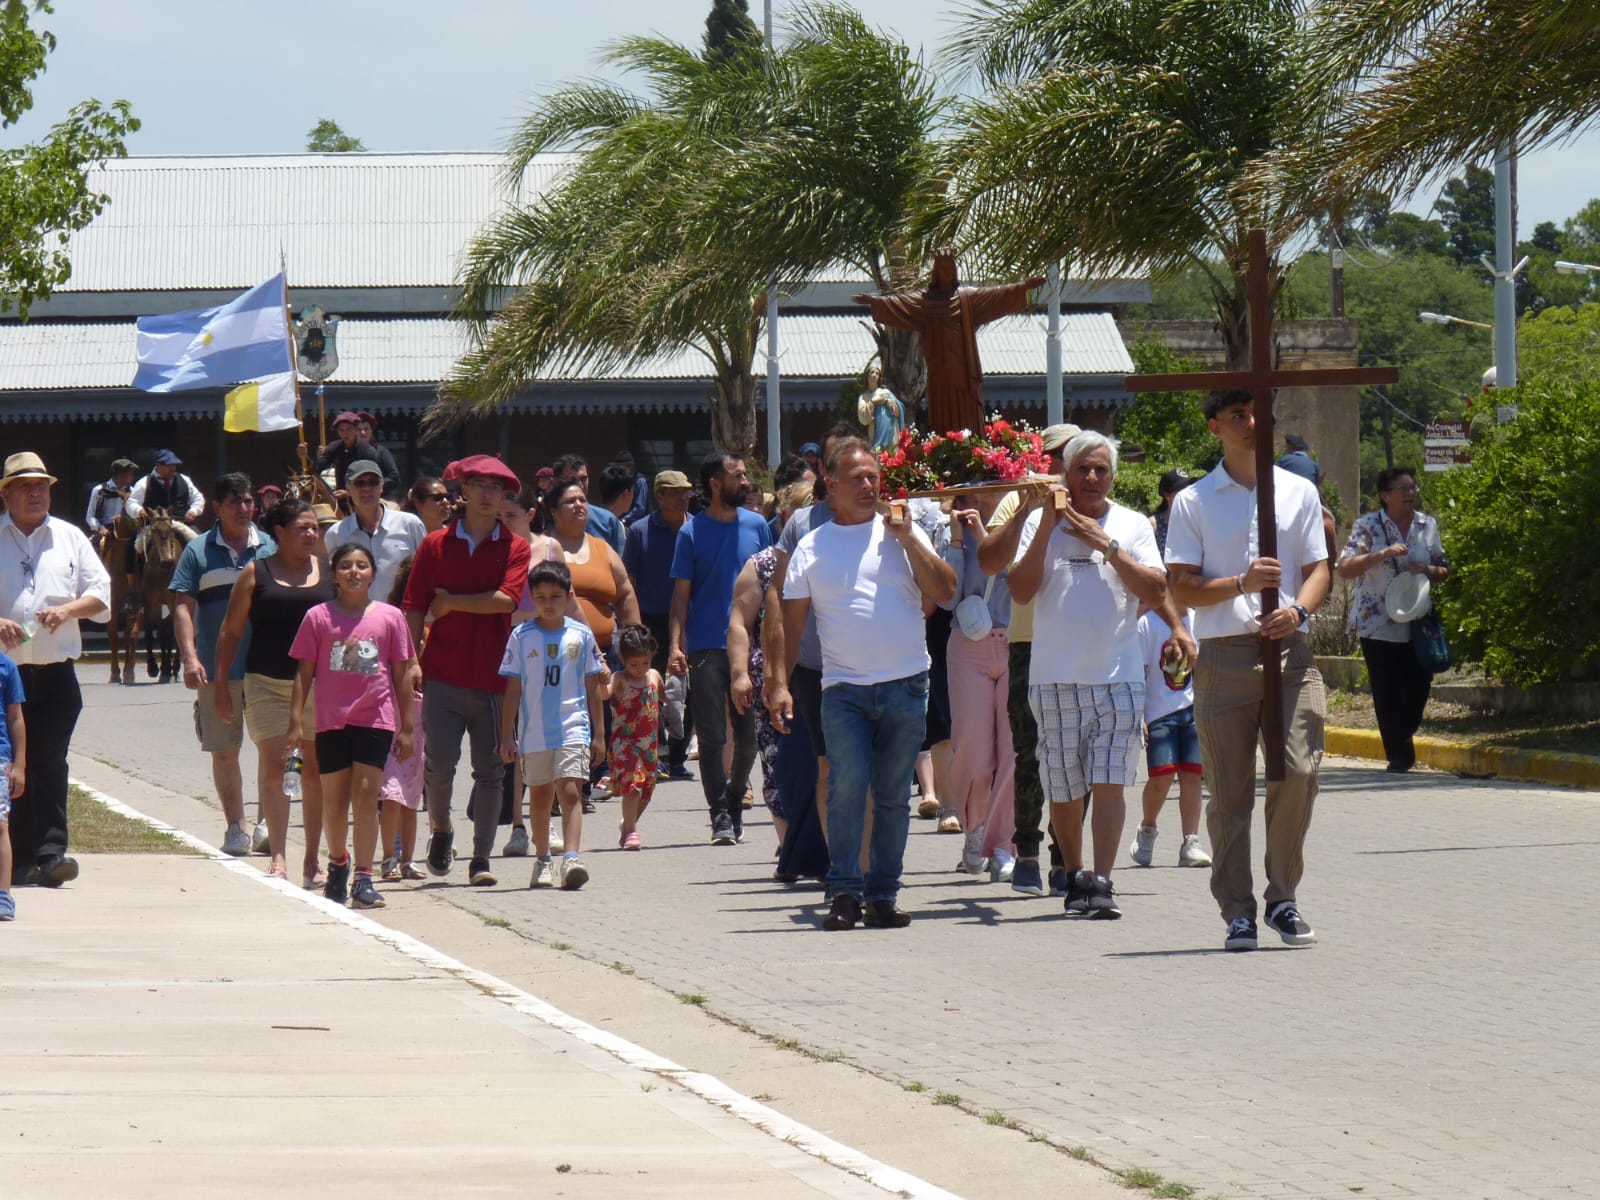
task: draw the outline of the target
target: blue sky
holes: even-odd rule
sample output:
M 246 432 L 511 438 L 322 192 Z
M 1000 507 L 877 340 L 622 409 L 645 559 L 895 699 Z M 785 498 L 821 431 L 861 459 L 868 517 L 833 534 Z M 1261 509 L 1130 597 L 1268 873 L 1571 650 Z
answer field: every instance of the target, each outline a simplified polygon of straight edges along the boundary
M 16 128 L 0 132 L 0 146 L 35 139 L 77 99 L 128 98 L 144 125 L 129 146 L 133 154 L 267 153 L 302 150 L 306 133 L 319 117 L 330 116 L 374 150 L 496 150 L 535 94 L 594 74 L 599 47 L 618 36 L 651 31 L 680 41 L 698 41 L 711 0 L 460 0 L 448 5 L 410 0 L 327 0 L 302 6 L 225 0 L 55 0 L 57 12 L 41 21 L 61 42 L 36 90 L 36 107 Z M 1520 165 L 1519 231 L 1524 237 L 1539 220 L 1563 221 L 1600 192 L 1600 131 L 1575 142 L 1526 156 Z M 946 0 L 856 0 L 867 18 L 934 58 L 962 5 Z M 1404 207 L 1425 211 L 1438 192 L 1433 183 Z M 752 13 L 760 21 L 761 0 L 751 0 Z

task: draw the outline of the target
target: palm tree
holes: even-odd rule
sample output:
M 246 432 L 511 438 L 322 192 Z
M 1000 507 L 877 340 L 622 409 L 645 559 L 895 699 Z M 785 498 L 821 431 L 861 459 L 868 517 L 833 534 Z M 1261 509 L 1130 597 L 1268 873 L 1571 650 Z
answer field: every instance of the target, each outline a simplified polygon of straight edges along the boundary
M 713 440 L 722 448 L 747 454 L 755 443 L 756 381 L 751 369 L 761 329 L 759 306 L 769 280 L 790 289 L 841 261 L 861 264 L 883 288 L 920 268 L 921 244 L 909 235 L 910 196 L 926 183 L 933 156 L 929 136 L 939 109 L 928 78 L 904 48 L 875 33 L 849 9 L 819 6 L 800 9 L 779 52 L 751 43 L 729 42 L 710 60 L 670 41 L 634 37 L 615 44 L 604 58 L 648 80 L 646 96 L 603 85 L 572 86 L 545 98 L 512 138 L 506 178 L 515 186 L 540 152 L 571 148 L 577 155 L 556 186 L 529 202 L 510 204 L 468 245 L 457 312 L 470 322 L 475 342 L 443 385 L 428 420 L 436 428 L 491 410 L 538 377 L 615 370 L 658 353 L 691 349 L 707 357 L 715 385 L 711 408 Z
M 1555 141 L 1576 133 L 1600 112 L 1600 6 L 1555 0 L 1322 0 L 1313 14 L 1309 41 L 1311 76 L 1333 103 L 1328 112 L 1331 159 L 1343 180 L 1375 179 L 1404 193 L 1445 167 L 1482 158 L 1500 142 L 1514 139 L 1524 148 Z
M 1151 271 L 1162 276 L 1190 266 L 1202 272 L 1210 285 L 1230 367 L 1248 362 L 1246 275 L 1249 228 L 1267 228 L 1274 298 L 1285 276 L 1278 253 L 1311 218 L 1275 177 L 1251 171 L 1275 149 L 1315 138 L 1305 102 L 1296 4 L 1288 0 L 1122 0 L 968 0 L 963 24 L 947 52 L 953 62 L 977 73 L 993 93 L 966 106 L 946 155 L 951 190 L 929 219 L 994 273 L 1024 272 L 1069 258 L 1080 271 Z

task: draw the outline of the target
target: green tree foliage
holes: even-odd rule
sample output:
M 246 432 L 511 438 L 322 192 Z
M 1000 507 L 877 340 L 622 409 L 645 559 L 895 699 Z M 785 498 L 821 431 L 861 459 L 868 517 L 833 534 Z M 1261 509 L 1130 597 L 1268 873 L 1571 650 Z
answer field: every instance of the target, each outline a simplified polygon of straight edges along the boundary
M 71 267 L 65 249 L 72 233 L 87 226 L 104 208 L 110 197 L 89 191 L 88 171 L 100 162 L 125 155 L 125 137 L 140 127 L 127 102 L 119 99 L 106 106 L 93 99 L 74 104 L 64 119 L 53 126 L 43 140 L 5 153 L 6 169 L 0 172 L 0 313 L 15 307 L 25 320 L 32 302 L 46 298 L 70 277 Z M 9 128 L 33 107 L 32 85 L 44 69 L 57 41 L 50 32 L 32 27 L 32 14 L 53 11 L 46 2 L 31 6 L 18 0 L 8 0 L 0 10 L 0 127 Z
M 307 152 L 328 153 L 361 152 L 367 149 L 361 139 L 345 133 L 337 122 L 330 118 L 322 117 L 318 121 L 307 134 L 306 148 Z
M 1459 265 L 1477 267 L 1482 254 L 1493 258 L 1495 246 L 1494 172 L 1479 166 L 1468 165 L 1463 176 L 1451 178 L 1444 187 L 1437 205 L 1440 221 L 1446 232 L 1448 250 Z
M 1518 326 L 1519 372 L 1522 383 L 1543 387 L 1566 382 L 1588 386 L 1600 384 L 1600 304 L 1591 303 L 1578 307 L 1556 307 L 1523 319 Z
M 1163 470 L 1180 469 L 1192 474 L 1209 470 L 1220 458 L 1220 447 L 1208 428 L 1203 412 L 1204 392 L 1140 393 L 1131 405 L 1116 412 L 1113 431 L 1121 442 L 1143 446 L 1148 461 Z M 1200 362 L 1177 354 L 1157 339 L 1143 339 L 1128 347 L 1138 374 L 1168 374 L 1202 370 Z
M 736 57 L 744 50 L 759 44 L 763 38 L 749 13 L 748 0 L 715 0 L 706 19 L 703 46 L 703 57 L 709 62 L 726 62 Z
M 970 0 L 950 55 L 994 90 L 963 109 L 945 156 L 951 183 L 939 228 L 973 251 L 991 275 L 1067 260 L 1079 271 L 1153 271 L 1164 277 L 1187 267 L 1205 274 L 1230 365 L 1247 359 L 1245 275 L 1250 227 L 1265 227 L 1274 254 L 1306 225 L 1300 196 L 1287 194 L 1280 176 L 1261 168 L 1278 147 L 1315 141 L 1318 128 L 1308 122 L 1297 4 L 1286 0 L 1124 0 Z M 1274 297 L 1282 275 L 1276 260 L 1270 267 Z
M 1453 572 L 1451 580 L 1436 592 L 1444 624 L 1459 657 L 1478 662 L 1492 674 L 1519 685 L 1571 678 L 1600 678 L 1600 540 L 1588 534 L 1600 524 L 1600 383 L 1593 376 L 1575 383 L 1553 370 L 1524 383 L 1518 393 L 1519 416 L 1508 424 L 1489 427 L 1475 444 L 1473 463 L 1428 480 Z

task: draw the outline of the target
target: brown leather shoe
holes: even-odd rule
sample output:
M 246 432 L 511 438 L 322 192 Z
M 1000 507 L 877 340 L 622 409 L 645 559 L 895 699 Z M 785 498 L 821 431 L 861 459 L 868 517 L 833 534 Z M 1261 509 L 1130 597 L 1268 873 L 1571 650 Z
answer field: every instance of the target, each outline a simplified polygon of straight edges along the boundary
M 849 894 L 841 894 L 834 897 L 829 915 L 824 919 L 823 928 L 830 931 L 840 931 L 853 929 L 861 918 L 862 906 L 859 898 Z
M 911 915 L 897 907 L 893 900 L 875 900 L 866 902 L 864 916 L 864 925 L 869 928 L 904 928 L 911 923 Z

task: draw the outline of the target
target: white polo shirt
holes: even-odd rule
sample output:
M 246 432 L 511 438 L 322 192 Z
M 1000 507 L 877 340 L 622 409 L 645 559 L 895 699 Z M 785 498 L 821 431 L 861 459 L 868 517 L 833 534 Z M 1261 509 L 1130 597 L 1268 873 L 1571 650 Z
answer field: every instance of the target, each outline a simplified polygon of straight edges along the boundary
M 1233 578 L 1245 571 L 1259 554 L 1256 488 L 1241 486 L 1220 462 L 1210 473 L 1172 498 L 1165 554 L 1165 562 L 1196 566 L 1204 579 Z M 1276 556 L 1282 568 L 1280 604 L 1294 603 L 1306 567 L 1328 558 L 1318 490 L 1307 480 L 1274 466 L 1275 510 L 1278 546 Z M 1260 629 L 1260 592 L 1252 591 L 1223 602 L 1194 609 L 1193 632 L 1198 640 L 1255 633 Z
M 380 504 L 378 526 L 371 534 L 362 528 L 356 515 L 352 513 L 335 524 L 325 538 L 325 546 L 330 559 L 335 549 L 347 543 L 355 543 L 365 548 L 374 556 L 375 578 L 370 593 L 372 599 L 388 603 L 399 566 L 407 557 L 414 556 L 426 535 L 425 525 L 413 514 L 390 509 Z

